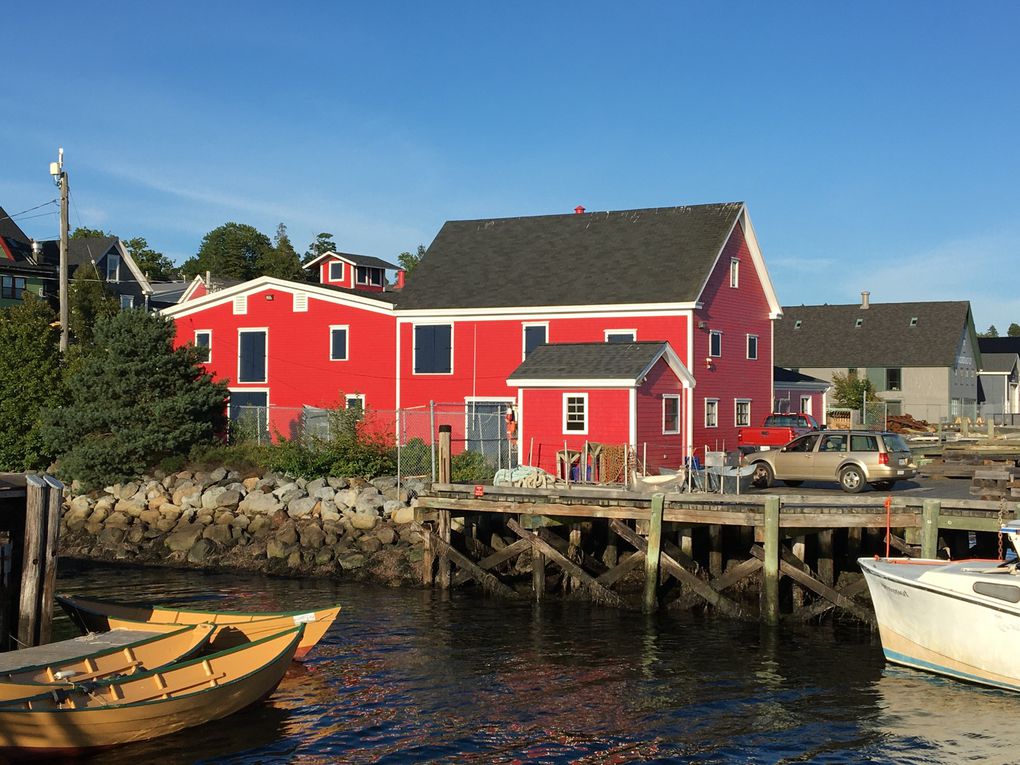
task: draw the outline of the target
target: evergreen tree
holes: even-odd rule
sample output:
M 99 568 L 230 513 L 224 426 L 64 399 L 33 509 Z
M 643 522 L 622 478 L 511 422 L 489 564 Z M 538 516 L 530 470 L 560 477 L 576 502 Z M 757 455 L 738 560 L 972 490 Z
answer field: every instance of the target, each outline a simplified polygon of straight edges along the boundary
M 333 239 L 333 235 L 327 232 L 323 232 L 318 234 L 315 240 L 309 246 L 302 259 L 302 264 L 306 264 L 326 252 L 337 252 L 337 246 Z
M 398 257 L 398 263 L 405 272 L 409 278 L 415 268 L 419 264 L 426 254 L 426 249 L 423 244 L 419 244 L 415 253 L 407 252 L 402 252 Z
M 1009 325 L 1007 332 L 1007 337 L 1020 337 L 1020 324 L 1014 322 Z
M 79 479 L 88 489 L 137 476 L 166 456 L 185 453 L 195 444 L 209 441 L 224 428 L 226 383 L 215 382 L 200 368 L 198 351 L 190 345 L 175 349 L 173 345 L 175 326 L 171 320 L 135 308 L 98 321 L 95 328 L 95 346 L 67 376 L 67 403 L 43 412 L 43 444 L 49 449 L 60 454 L 60 473 L 68 478 Z
M 70 281 L 68 291 L 68 305 L 69 331 L 75 344 L 75 354 L 91 347 L 93 340 L 93 327 L 99 319 L 116 315 L 120 309 L 119 301 L 101 278 L 97 277 L 94 270 L 90 273 L 82 267 L 76 273 L 74 278 Z
M 56 405 L 62 397 L 62 379 L 59 349 L 59 329 L 55 324 L 56 314 L 44 300 L 25 292 L 23 303 L 0 310 L 0 395 L 0 471 L 19 471 L 44 468 L 54 455 L 42 445 L 40 410 Z
M 270 239 L 250 225 L 230 222 L 222 225 L 206 234 L 196 256 L 188 259 L 180 268 L 186 279 L 191 279 L 208 271 L 217 276 L 246 280 L 259 276 L 259 265 L 272 248 Z
M 282 222 L 278 225 L 273 248 L 263 255 L 259 262 L 258 267 L 260 274 L 288 280 L 305 281 L 306 273 L 302 267 L 298 256 L 288 236 L 285 224 Z
M 989 326 L 989 328 L 985 332 L 978 335 L 979 337 L 988 338 L 994 338 L 999 337 L 999 333 L 997 329 L 994 324 Z

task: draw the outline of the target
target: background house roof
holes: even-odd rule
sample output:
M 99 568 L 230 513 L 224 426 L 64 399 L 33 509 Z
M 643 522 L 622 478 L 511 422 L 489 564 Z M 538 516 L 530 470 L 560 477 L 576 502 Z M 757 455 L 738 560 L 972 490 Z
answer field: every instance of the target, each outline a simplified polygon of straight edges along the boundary
M 394 270 L 401 270 L 399 266 L 376 257 L 349 253 L 333 252 L 325 252 L 302 266 L 306 269 L 318 264 L 323 260 L 332 257 L 336 257 L 352 263 L 358 266 L 363 266 L 380 268 Z
M 790 385 L 796 384 L 811 385 L 827 388 L 832 387 L 832 384 L 828 381 L 801 373 L 784 367 L 773 367 L 773 374 L 774 383 L 784 383 Z
M 1011 373 L 1018 360 L 1018 354 L 1014 352 L 1012 353 L 982 353 L 982 360 L 981 373 L 1003 373 L 1007 374 Z
M 401 309 L 455 308 L 689 302 L 695 301 L 744 205 L 738 202 L 692 206 L 544 216 L 446 222 L 407 282 L 398 302 Z
M 31 255 L 31 240 L 20 228 L 4 209 L 0 206 L 0 238 L 4 239 L 4 244 L 16 261 L 28 260 Z M 6 260 L 5 254 L 0 253 L 0 257 Z
M 1020 355 L 1020 337 L 1010 337 L 1006 337 L 986 338 L 987 337 L 978 338 L 978 343 L 983 356 L 986 353 L 1011 353 Z
M 91 265 L 93 261 L 98 264 L 102 257 L 118 244 L 118 237 L 80 237 L 68 239 L 68 265 L 72 268 L 83 265 Z M 59 240 L 48 240 L 43 242 L 43 263 L 54 266 L 59 266 Z
M 865 310 L 857 304 L 783 307 L 783 318 L 774 324 L 775 365 L 786 367 L 818 367 L 825 368 L 891 366 L 954 366 L 963 332 L 973 332 L 969 301 L 873 303 Z
M 629 343 L 568 343 L 546 344 L 535 347 L 507 379 L 511 381 L 534 379 L 580 380 L 585 379 L 622 379 L 633 380 L 639 377 L 669 344 L 663 342 L 640 341 Z

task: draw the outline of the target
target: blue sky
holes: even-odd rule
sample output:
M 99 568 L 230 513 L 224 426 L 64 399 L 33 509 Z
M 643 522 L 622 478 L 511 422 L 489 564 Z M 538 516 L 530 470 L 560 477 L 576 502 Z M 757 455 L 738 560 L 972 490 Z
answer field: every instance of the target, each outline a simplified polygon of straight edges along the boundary
M 1015 3 L 420 3 L 54 3 L 15 3 L 6 9 L 3 62 L 6 114 L 0 125 L 0 205 L 14 213 L 55 197 L 47 167 L 62 144 L 72 185 L 72 224 L 111 230 L 125 238 L 140 235 L 178 262 L 195 253 L 205 232 L 228 220 L 250 223 L 269 235 L 284 221 L 300 252 L 318 231 L 331 231 L 341 249 L 390 259 L 433 238 L 444 220 L 569 212 L 577 204 L 596 210 L 746 200 L 782 303 L 852 302 L 867 288 L 875 301 L 970 299 L 979 329 L 1020 320 L 1017 266 L 1020 247 L 1020 155 L 1015 146 L 1020 122 L 1020 74 L 1015 44 L 1020 5 Z M 54 214 L 18 220 L 37 239 L 57 235 Z

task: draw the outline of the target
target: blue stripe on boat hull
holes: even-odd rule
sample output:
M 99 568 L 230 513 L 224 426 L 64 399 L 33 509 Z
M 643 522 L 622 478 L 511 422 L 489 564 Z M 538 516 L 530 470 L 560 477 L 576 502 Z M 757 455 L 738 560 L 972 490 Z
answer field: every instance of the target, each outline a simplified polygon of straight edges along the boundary
M 1004 683 L 987 679 L 980 676 L 961 672 L 936 664 L 911 657 L 892 650 L 883 649 L 884 655 L 888 661 L 921 670 L 932 672 L 982 685 L 1014 691 L 1020 691 L 1020 685 Z

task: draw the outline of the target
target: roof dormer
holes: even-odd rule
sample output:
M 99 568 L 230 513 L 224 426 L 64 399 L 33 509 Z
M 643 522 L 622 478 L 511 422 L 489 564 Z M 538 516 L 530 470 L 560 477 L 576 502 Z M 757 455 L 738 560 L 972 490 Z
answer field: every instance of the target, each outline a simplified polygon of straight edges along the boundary
M 386 286 L 385 270 L 398 270 L 396 265 L 374 257 L 345 253 L 339 253 L 330 251 L 323 254 L 304 265 L 305 269 L 317 268 L 319 272 L 319 283 L 328 286 L 370 292 L 382 292 Z

